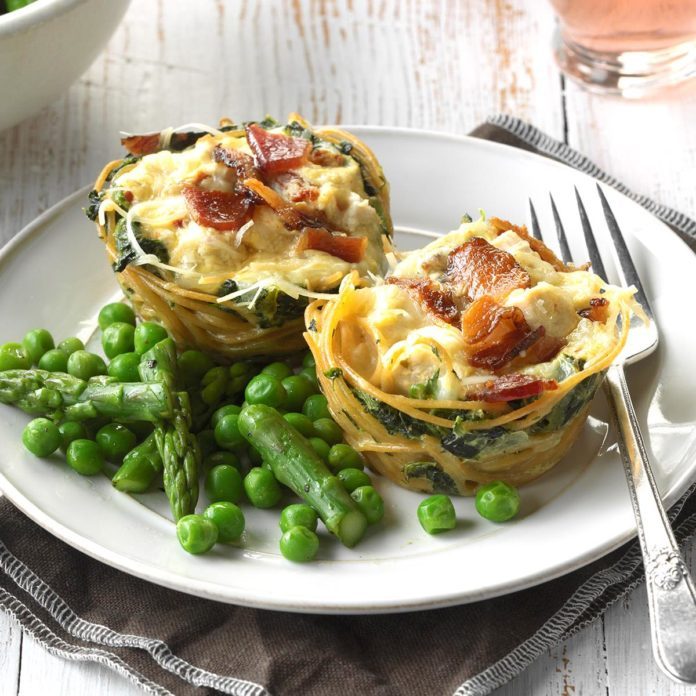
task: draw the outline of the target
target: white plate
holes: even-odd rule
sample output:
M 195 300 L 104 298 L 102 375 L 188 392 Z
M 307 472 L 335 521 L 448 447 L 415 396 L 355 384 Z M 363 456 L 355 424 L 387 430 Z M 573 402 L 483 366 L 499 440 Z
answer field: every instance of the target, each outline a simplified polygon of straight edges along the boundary
M 278 553 L 277 513 L 246 508 L 249 527 L 241 548 L 218 546 L 206 557 L 191 557 L 179 548 L 161 493 L 135 498 L 115 491 L 106 477 L 86 478 L 73 473 L 60 459 L 38 460 L 25 452 L 19 436 L 29 417 L 12 408 L 0 405 L 0 488 L 23 511 L 48 531 L 80 550 L 126 572 L 181 591 L 226 602 L 303 612 L 370 613 L 426 608 L 473 601 L 513 591 L 559 576 L 605 554 L 636 533 L 613 433 L 605 425 L 605 405 L 600 394 L 593 407 L 592 415 L 571 455 L 544 478 L 523 488 L 520 518 L 499 526 L 477 516 L 470 498 L 455 501 L 460 524 L 454 532 L 431 538 L 420 529 L 415 514 L 420 497 L 377 478 L 376 484 L 386 500 L 386 519 L 352 552 L 323 537 L 318 561 L 304 566 L 287 562 Z M 601 236 L 605 232 L 592 180 L 574 170 L 528 153 L 476 139 L 404 130 L 358 127 L 352 129 L 376 150 L 391 181 L 394 217 L 398 227 L 443 232 L 457 227 L 462 213 L 478 211 L 524 223 L 528 195 L 543 203 L 551 189 L 566 220 L 576 220 L 572 185 L 577 185 Z M 691 300 L 696 294 L 696 257 L 664 226 L 639 206 L 611 190 L 607 195 L 623 228 L 662 330 L 660 350 L 630 371 L 630 382 L 660 489 L 669 505 L 683 492 L 696 475 L 696 372 L 693 368 L 693 335 L 689 333 Z M 96 312 L 117 290 L 100 241 L 81 211 L 85 191 L 76 193 L 40 217 L 4 249 L 0 264 L 1 341 L 20 339 L 27 329 L 45 325 L 57 337 L 91 333 Z M 586 259 L 577 225 L 567 224 L 577 259 Z M 403 248 L 428 241 L 413 232 L 398 235 Z M 540 209 L 542 228 L 553 229 L 548 211 Z

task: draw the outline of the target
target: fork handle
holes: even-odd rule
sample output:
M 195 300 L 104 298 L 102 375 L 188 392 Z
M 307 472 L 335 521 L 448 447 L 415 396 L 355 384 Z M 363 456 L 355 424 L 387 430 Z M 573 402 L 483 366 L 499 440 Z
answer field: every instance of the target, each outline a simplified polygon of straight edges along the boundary
M 679 551 L 662 503 L 648 459 L 633 405 L 626 382 L 623 366 L 614 364 L 607 370 L 605 389 L 622 437 L 619 444 L 635 516 L 639 539 L 644 560 L 649 612 L 651 623 L 653 652 L 659 667 L 672 679 L 687 683 L 696 683 L 696 593 L 694 585 Z

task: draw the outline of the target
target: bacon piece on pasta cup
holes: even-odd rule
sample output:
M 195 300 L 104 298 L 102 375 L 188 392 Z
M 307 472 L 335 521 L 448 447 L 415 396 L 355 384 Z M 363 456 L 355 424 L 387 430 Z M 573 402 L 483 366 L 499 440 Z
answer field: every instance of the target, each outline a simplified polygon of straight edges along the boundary
M 559 461 L 578 436 L 604 373 L 625 343 L 631 313 L 643 314 L 633 298 L 633 290 L 612 286 L 585 267 L 567 266 L 523 228 L 502 220 L 480 218 L 405 256 L 384 283 L 360 288 L 357 277 L 346 277 L 335 299 L 314 301 L 306 310 L 306 338 L 316 360 L 317 372 L 331 411 L 352 446 L 363 453 L 372 468 L 401 486 L 420 491 L 470 496 L 480 484 L 499 479 L 516 486 L 537 478 Z
M 309 301 L 333 296 L 346 274 L 355 273 L 362 283 L 386 273 L 392 233 L 388 185 L 373 153 L 356 136 L 331 128 L 314 129 L 296 114 L 285 125 L 270 119 L 238 126 L 224 120 L 218 128 L 195 124 L 152 134 L 128 136 L 121 140 L 129 155 L 105 166 L 91 194 L 87 214 L 96 221 L 118 281 L 140 317 L 162 322 L 180 346 L 202 349 L 224 360 L 286 353 L 304 348 L 302 315 Z

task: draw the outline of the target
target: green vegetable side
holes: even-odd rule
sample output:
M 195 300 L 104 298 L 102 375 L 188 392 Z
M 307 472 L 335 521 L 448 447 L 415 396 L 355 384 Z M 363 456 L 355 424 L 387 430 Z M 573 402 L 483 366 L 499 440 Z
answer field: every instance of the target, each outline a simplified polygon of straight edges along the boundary
M 217 544 L 245 545 L 244 505 L 276 510 L 280 517 L 278 542 L 280 554 L 291 562 L 303 563 L 314 559 L 323 543 L 317 520 L 348 549 L 357 545 L 373 524 L 378 528 L 385 513 L 385 504 L 364 467 L 363 456 L 344 441 L 343 433 L 330 414 L 326 397 L 319 392 L 314 361 L 310 354 L 264 365 L 245 361 L 223 366 L 199 351 L 189 349 L 178 354 L 173 339 L 155 322 L 138 322 L 128 304 L 112 303 L 101 310 L 98 320 L 102 344 L 111 361 L 107 363 L 73 336 L 56 343 L 48 330 L 32 329 L 21 341 L 0 345 L 0 403 L 16 406 L 34 417 L 21 435 L 26 449 L 37 457 L 50 459 L 60 466 L 59 449 L 76 474 L 87 476 L 109 475 L 115 490 L 136 495 L 164 488 L 182 549 L 192 554 L 206 553 Z M 447 433 L 415 421 L 384 404 L 358 393 L 366 409 L 382 420 L 389 431 L 416 438 L 425 433 L 457 437 L 457 447 L 477 448 L 470 434 Z M 516 492 L 501 484 L 486 498 L 479 514 L 497 522 L 515 515 Z M 588 386 L 569 395 L 536 427 L 541 430 L 560 427 L 594 392 Z M 454 482 L 433 462 L 412 462 L 405 473 L 409 477 L 429 479 L 437 492 L 457 494 Z M 457 524 L 446 501 L 428 504 L 428 515 L 419 517 L 426 533 L 444 532 Z M 199 513 L 199 487 L 207 500 Z M 57 370 L 41 369 L 48 357 Z M 329 379 L 343 378 L 341 370 L 332 370 Z

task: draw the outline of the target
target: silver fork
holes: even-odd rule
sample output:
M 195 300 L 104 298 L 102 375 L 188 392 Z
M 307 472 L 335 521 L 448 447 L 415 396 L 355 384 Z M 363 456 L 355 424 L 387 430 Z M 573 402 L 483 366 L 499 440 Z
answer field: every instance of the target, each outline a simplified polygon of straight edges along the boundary
M 657 489 L 625 378 L 624 366 L 636 362 L 652 353 L 658 346 L 658 331 L 651 308 L 615 217 L 601 188 L 596 185 L 606 221 L 614 246 L 618 274 L 623 285 L 637 287 L 636 298 L 650 319 L 648 324 L 635 317 L 631 321 L 627 344 L 607 372 L 604 385 L 615 422 L 621 434 L 619 444 L 635 517 L 644 562 L 654 657 L 660 668 L 672 679 L 686 683 L 696 683 L 696 593 L 693 582 L 679 551 Z M 593 271 L 603 278 L 607 278 L 594 234 L 581 198 L 576 187 L 575 192 L 580 220 Z M 569 244 L 554 199 L 550 195 L 551 209 L 555 224 L 561 256 L 566 263 L 571 261 Z M 530 199 L 532 234 L 541 241 L 541 232 L 534 206 Z

